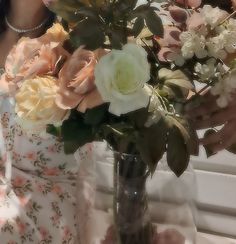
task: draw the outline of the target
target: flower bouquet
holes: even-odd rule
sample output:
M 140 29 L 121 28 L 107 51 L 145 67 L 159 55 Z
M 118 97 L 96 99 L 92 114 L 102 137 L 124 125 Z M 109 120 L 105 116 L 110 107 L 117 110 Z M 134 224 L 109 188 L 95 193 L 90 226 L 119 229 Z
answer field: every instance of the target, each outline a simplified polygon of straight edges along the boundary
M 151 244 L 156 238 L 148 214 L 146 184 L 147 179 L 153 175 L 158 163 L 166 152 L 168 166 L 178 177 L 187 169 L 191 154 L 198 154 L 198 141 L 196 133 L 183 113 L 184 107 L 190 100 L 200 100 L 199 92 L 196 88 L 196 83 L 205 84 L 204 89 L 211 87 L 214 94 L 219 96 L 218 102 L 220 106 L 225 106 L 230 98 L 231 91 L 236 87 L 234 80 L 234 59 L 235 47 L 234 38 L 236 26 L 235 21 L 230 14 L 219 9 L 208 6 L 200 7 L 200 1 L 186 2 L 181 0 L 164 2 L 161 6 L 156 6 L 152 0 L 137 6 L 137 0 L 124 1 L 120 0 L 59 0 L 55 1 L 45 1 L 48 7 L 62 18 L 62 25 L 56 24 L 41 37 L 33 40 L 26 38 L 21 39 L 8 57 L 6 64 L 6 72 L 1 79 L 2 90 L 12 95 L 16 101 L 15 108 L 17 120 L 28 133 L 37 133 L 45 136 L 46 132 L 64 142 L 65 153 L 73 153 L 79 148 L 89 142 L 106 140 L 114 152 L 114 233 L 118 244 Z M 189 94 L 194 94 L 191 99 Z

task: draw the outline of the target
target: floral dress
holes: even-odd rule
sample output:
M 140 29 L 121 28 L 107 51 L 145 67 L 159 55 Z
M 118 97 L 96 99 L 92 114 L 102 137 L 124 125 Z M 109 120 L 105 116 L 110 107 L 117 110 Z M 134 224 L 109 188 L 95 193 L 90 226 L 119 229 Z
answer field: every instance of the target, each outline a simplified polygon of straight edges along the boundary
M 78 165 L 73 155 L 65 155 L 63 151 L 63 145 L 52 136 L 46 139 L 39 138 L 35 135 L 27 136 L 16 122 L 13 107 L 14 102 L 11 98 L 0 96 L 0 201 L 0 244 L 7 244 L 78 244 L 78 236 L 76 194 L 76 179 L 78 171 Z

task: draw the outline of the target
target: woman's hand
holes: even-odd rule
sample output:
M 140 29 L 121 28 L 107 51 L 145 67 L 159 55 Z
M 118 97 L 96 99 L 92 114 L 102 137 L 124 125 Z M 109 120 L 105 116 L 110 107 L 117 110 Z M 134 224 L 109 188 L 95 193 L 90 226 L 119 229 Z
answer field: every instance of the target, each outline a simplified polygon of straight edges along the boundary
M 200 139 L 201 144 L 208 147 L 211 151 L 215 153 L 229 147 L 236 142 L 236 94 L 233 95 L 231 101 L 226 108 L 221 108 L 216 104 L 217 97 L 212 95 L 209 90 L 207 93 L 202 96 L 202 101 L 199 107 L 191 108 L 188 105 L 186 109 L 187 116 L 191 121 L 193 125 L 197 130 L 202 129 L 215 128 L 213 127 L 221 126 L 221 128 L 215 133 L 209 135 L 204 138 Z
M 183 244 L 185 243 L 185 239 L 183 235 L 179 232 L 176 230 L 172 229 L 168 229 L 164 231 L 159 233 L 155 232 L 154 236 L 153 237 L 153 244 Z M 114 230 L 113 226 L 112 226 L 108 228 L 105 239 L 100 243 L 103 244 L 115 244 L 116 242 L 116 240 L 114 234 Z

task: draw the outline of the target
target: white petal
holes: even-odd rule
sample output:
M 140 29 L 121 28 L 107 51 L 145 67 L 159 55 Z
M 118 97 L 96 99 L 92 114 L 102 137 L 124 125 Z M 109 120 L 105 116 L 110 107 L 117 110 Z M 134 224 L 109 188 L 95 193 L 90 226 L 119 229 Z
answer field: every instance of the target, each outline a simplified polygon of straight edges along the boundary
M 139 109 L 142 108 L 144 108 L 148 106 L 150 97 L 146 89 L 145 88 L 140 91 L 141 92 L 136 93 L 136 96 L 133 96 L 133 100 L 129 102 L 128 102 L 125 100 L 116 100 L 112 101 L 109 108 L 109 112 L 115 115 L 120 116 L 121 114 L 125 114 Z

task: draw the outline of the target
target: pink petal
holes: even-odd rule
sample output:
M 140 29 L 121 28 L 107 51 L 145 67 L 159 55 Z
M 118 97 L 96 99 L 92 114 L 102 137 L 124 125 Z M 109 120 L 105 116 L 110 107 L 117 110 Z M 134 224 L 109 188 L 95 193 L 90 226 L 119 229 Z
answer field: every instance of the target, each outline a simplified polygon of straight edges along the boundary
M 187 11 L 185 9 L 175 6 L 171 6 L 170 5 L 169 10 L 171 16 L 176 22 L 181 23 L 185 23 L 188 17 Z
M 200 14 L 196 12 L 194 13 L 193 13 L 189 19 L 187 21 L 187 26 L 189 30 L 196 30 L 200 28 L 201 26 L 205 25 L 204 20 L 201 15 L 202 14 Z
M 98 106 L 103 104 L 104 102 L 102 98 L 97 89 L 95 90 L 94 90 L 90 93 L 86 95 L 85 96 L 83 100 L 82 100 L 77 109 L 79 111 L 83 113 L 88 109 L 91 109 Z

